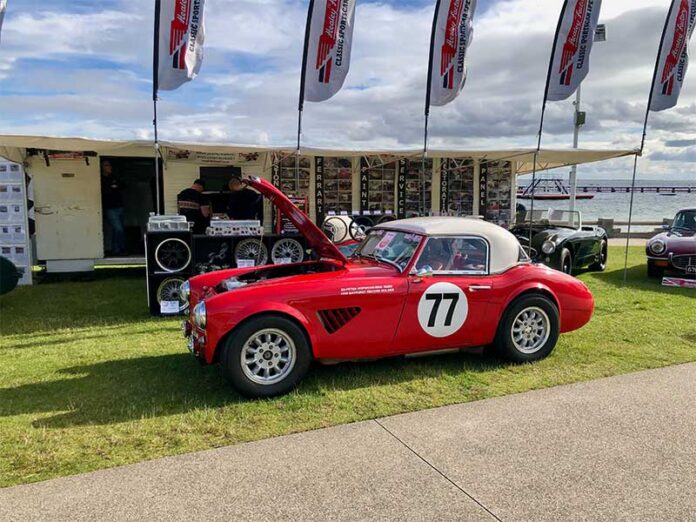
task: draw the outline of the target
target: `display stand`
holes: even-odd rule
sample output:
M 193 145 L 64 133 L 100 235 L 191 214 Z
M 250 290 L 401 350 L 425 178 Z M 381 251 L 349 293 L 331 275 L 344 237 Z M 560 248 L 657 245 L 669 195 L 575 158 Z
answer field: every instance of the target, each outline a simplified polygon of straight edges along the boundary
M 0 161 L 0 255 L 10 260 L 23 274 L 18 283 L 20 285 L 32 285 L 32 278 L 31 239 L 29 232 L 26 187 L 22 165 L 6 161 Z

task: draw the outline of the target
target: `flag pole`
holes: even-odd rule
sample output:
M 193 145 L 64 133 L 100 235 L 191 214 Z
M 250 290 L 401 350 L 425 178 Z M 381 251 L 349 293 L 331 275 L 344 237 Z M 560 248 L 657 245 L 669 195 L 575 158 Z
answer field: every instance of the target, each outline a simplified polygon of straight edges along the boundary
M 154 34 L 153 55 L 153 116 L 154 138 L 155 168 L 155 175 L 156 207 L 155 211 L 156 215 L 160 215 L 160 183 L 159 160 L 160 156 L 158 136 L 158 128 L 157 107 L 159 83 L 159 51 L 160 29 L 160 22 L 161 0 L 155 0 Z
M 422 198 L 423 208 L 425 211 L 426 191 L 426 182 L 425 178 L 426 166 L 426 160 L 428 144 L 428 134 L 429 118 L 431 102 L 431 97 L 434 55 L 434 45 L 436 34 L 436 28 L 441 4 L 441 0 L 437 0 L 435 7 L 431 32 L 431 36 L 429 54 L 429 61 L 427 77 L 426 95 L 424 117 L 424 139 L 423 156 L 422 160 L 423 166 Z
M 531 199 L 529 225 L 529 253 L 531 258 L 533 228 L 533 223 L 534 201 L 536 179 L 537 161 L 541 146 L 544 121 L 548 98 L 548 94 L 555 56 L 556 46 L 569 0 L 565 0 L 560 14 L 554 38 L 551 56 L 549 64 L 543 100 L 538 135 L 537 147 L 533 156 L 533 161 Z
M 299 177 L 300 157 L 301 145 L 302 123 L 305 95 L 306 72 L 308 56 L 308 52 L 310 36 L 312 15 L 314 6 L 314 0 L 310 0 L 309 4 L 307 17 L 303 51 L 301 76 L 299 97 L 298 110 L 297 140 L 296 145 L 296 181 L 295 186 L 299 188 Z
M 657 55 L 648 102 L 645 114 L 641 143 L 639 151 L 635 156 L 632 177 L 631 192 L 629 210 L 629 217 L 626 244 L 625 252 L 623 282 L 627 283 L 628 254 L 630 243 L 632 225 L 633 209 L 638 159 L 639 155 L 642 156 L 646 139 L 648 122 L 654 94 L 655 81 L 657 77 L 659 66 L 666 34 L 670 19 L 676 2 L 672 2 L 666 18 Z

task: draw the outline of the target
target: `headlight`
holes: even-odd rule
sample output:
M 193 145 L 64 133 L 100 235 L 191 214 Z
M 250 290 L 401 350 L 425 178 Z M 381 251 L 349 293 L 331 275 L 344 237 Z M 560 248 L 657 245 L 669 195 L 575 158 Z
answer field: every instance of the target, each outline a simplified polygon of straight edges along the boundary
M 661 254 L 665 251 L 666 247 L 665 242 L 661 240 L 656 240 L 650 243 L 649 248 L 651 252 L 657 255 Z
M 188 280 L 181 284 L 180 288 L 179 293 L 181 300 L 186 301 L 184 302 L 189 302 L 190 296 L 190 284 Z
M 204 329 L 206 328 L 207 318 L 206 306 L 204 300 L 194 307 L 193 314 L 193 320 L 197 327 Z
M 546 240 L 542 245 L 542 252 L 547 255 L 549 255 L 553 253 L 556 249 L 556 247 L 555 243 L 549 240 Z

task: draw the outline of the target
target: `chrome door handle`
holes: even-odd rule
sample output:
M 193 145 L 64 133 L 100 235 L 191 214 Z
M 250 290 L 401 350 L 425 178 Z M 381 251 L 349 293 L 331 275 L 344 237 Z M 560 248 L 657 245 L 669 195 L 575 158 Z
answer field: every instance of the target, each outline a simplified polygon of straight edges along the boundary
M 469 285 L 468 289 L 473 292 L 479 291 L 490 290 L 492 289 L 492 286 L 488 285 Z

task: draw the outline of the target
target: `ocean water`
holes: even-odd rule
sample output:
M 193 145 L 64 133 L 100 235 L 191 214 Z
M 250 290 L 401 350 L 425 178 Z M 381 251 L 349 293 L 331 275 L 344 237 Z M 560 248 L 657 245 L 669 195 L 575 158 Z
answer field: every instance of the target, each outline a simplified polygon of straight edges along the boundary
M 696 192 L 682 193 L 672 196 L 666 196 L 654 193 L 642 193 L 638 192 L 634 193 L 633 221 L 653 221 L 660 224 L 664 218 L 673 218 L 676 212 L 682 208 L 689 207 L 696 207 Z M 613 219 L 617 221 L 628 221 L 631 193 L 600 193 L 594 195 L 593 199 L 576 201 L 576 209 L 582 212 L 583 221 L 590 222 L 602 218 Z M 641 180 L 636 182 L 636 186 L 659 186 L 663 187 L 682 186 L 696 186 L 696 174 L 694 181 Z M 578 186 L 612 186 L 621 187 L 630 186 L 630 180 L 579 180 Z M 566 200 L 554 201 L 543 201 L 535 200 L 534 209 L 553 209 L 564 210 L 569 208 L 570 202 Z M 517 200 L 529 210 L 531 204 L 531 200 Z M 652 229 L 652 227 L 640 227 L 641 228 Z M 524 181 L 521 186 L 525 187 Z

